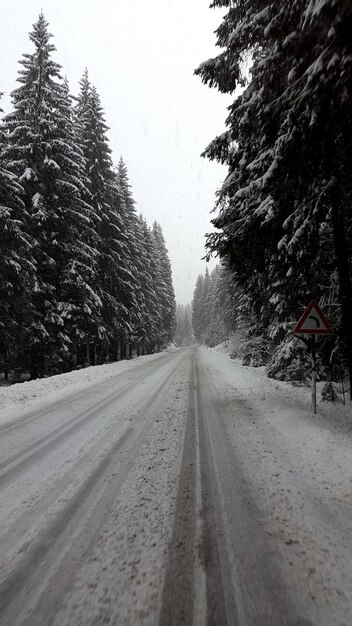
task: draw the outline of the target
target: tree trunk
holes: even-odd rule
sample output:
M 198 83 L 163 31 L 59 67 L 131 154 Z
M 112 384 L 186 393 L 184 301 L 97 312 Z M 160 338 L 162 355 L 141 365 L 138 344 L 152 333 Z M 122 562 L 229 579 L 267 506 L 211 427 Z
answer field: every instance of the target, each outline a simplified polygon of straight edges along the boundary
M 89 337 L 87 337 L 86 342 L 86 365 L 88 368 L 91 364 L 90 355 L 90 344 Z
M 72 367 L 74 370 L 77 369 L 77 343 L 75 342 L 73 342 L 72 359 Z
M 4 364 L 4 380 L 7 381 L 8 381 L 9 377 L 9 364 L 8 351 L 6 348 L 4 351 L 4 356 L 3 360 Z

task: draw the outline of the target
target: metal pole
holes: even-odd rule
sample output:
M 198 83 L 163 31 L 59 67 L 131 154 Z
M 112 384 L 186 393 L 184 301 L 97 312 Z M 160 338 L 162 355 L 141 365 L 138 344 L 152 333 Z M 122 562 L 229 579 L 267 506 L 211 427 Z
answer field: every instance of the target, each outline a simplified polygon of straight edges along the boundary
M 316 390 L 316 352 L 315 335 L 311 335 L 311 346 L 312 368 L 312 399 L 313 411 L 315 415 L 317 413 Z

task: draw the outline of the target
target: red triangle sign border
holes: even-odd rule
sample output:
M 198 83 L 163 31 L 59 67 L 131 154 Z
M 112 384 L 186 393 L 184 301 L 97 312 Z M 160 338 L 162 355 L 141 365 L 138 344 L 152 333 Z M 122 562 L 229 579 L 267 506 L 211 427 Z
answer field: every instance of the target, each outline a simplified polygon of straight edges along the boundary
M 317 301 L 314 298 L 310 303 L 301 317 L 298 322 L 294 330 L 294 334 L 333 334 L 333 330 L 324 314 L 321 309 Z M 317 327 L 313 328 L 303 328 L 304 324 L 309 317 L 314 308 L 319 317 L 323 325 L 321 328 Z M 316 319 L 316 316 L 313 317 Z

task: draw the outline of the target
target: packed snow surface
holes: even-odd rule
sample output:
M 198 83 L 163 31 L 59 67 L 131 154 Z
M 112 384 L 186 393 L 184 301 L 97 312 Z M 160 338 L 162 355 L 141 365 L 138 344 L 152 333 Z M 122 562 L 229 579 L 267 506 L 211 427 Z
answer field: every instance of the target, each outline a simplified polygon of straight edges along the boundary
M 100 382 L 108 381 L 109 379 L 139 367 L 146 362 L 152 362 L 160 357 L 160 353 L 141 357 L 132 361 L 123 360 L 119 362 L 96 366 L 92 366 L 67 373 L 31 381 L 27 381 L 9 386 L 0 387 L 0 425 L 21 417 L 29 411 L 36 411 L 43 410 L 52 404 L 81 392 Z M 166 351 L 170 352 L 175 349 L 173 345 Z
M 4 601 L 0 608 L 0 620 L 13 626 L 30 622 L 74 625 L 104 623 L 128 624 L 185 623 L 194 615 L 194 623 L 205 624 L 208 616 L 221 609 L 221 595 L 227 598 L 227 611 L 236 597 L 239 623 L 260 626 L 264 623 L 279 625 L 302 623 L 318 626 L 349 626 L 352 622 L 352 444 L 350 407 L 319 404 L 316 416 L 311 411 L 309 389 L 267 379 L 264 370 L 245 367 L 229 358 L 223 345 L 217 349 L 173 347 L 162 353 L 1 388 L 0 408 L 0 591 Z M 297 621 L 290 621 L 290 606 Z

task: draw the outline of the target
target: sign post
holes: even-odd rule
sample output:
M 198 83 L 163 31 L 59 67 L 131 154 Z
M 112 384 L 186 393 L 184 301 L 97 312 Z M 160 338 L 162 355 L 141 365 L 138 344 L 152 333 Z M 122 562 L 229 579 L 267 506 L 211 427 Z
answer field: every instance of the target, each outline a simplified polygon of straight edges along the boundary
M 333 334 L 333 330 L 318 304 L 316 300 L 312 300 L 298 322 L 294 330 L 294 334 L 307 334 L 311 335 L 311 348 L 312 370 L 312 399 L 313 411 L 316 415 L 317 410 L 316 407 L 316 343 L 315 335 L 324 335 Z
M 312 335 L 311 336 L 311 348 L 312 370 L 312 401 L 313 411 L 315 415 L 317 411 L 316 392 L 316 377 L 317 373 L 316 362 L 316 343 L 315 334 L 314 334 Z

